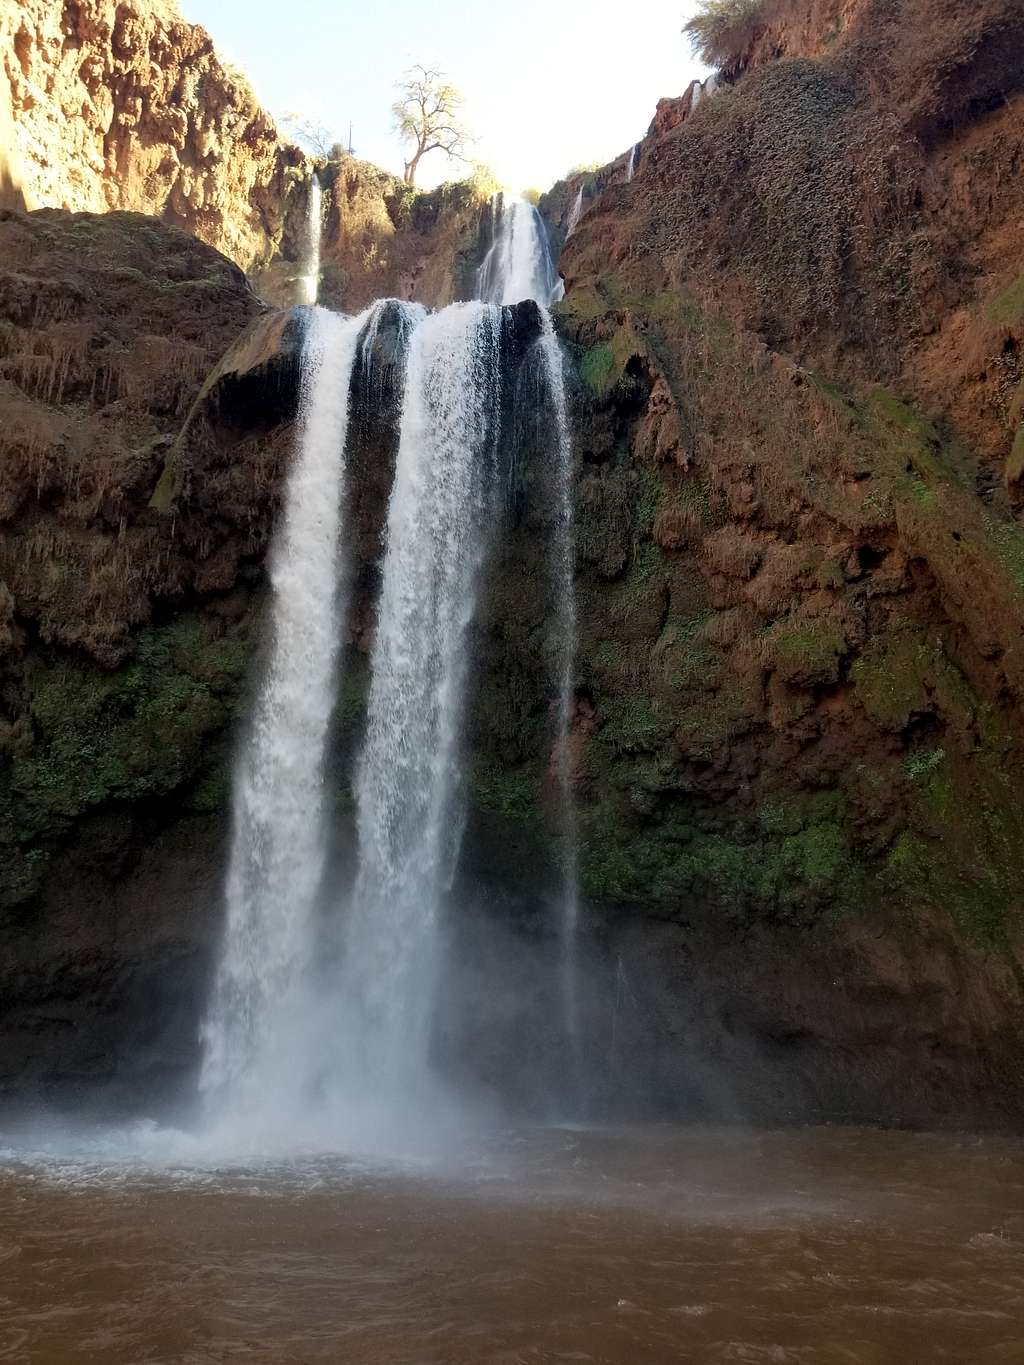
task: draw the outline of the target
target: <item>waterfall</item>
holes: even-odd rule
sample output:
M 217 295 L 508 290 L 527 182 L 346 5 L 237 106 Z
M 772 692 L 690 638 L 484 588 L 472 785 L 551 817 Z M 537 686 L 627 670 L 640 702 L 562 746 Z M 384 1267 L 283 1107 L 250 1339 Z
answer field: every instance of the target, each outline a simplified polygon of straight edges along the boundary
M 551 255 L 545 225 L 536 207 L 521 198 L 505 202 L 504 196 L 497 196 L 492 203 L 492 243 L 477 272 L 476 297 L 492 303 L 507 304 L 533 299 L 543 306 L 554 300 L 560 284 Z
M 346 319 L 318 308 L 311 314 L 303 351 L 298 450 L 285 487 L 283 514 L 271 558 L 271 640 L 269 657 L 235 779 L 232 841 L 226 890 L 226 923 L 222 955 L 203 1035 L 205 1052 L 200 1084 L 208 1099 L 251 1110 L 298 1093 L 302 1086 L 304 978 L 314 951 L 315 919 L 325 860 L 323 770 L 328 729 L 337 690 L 337 660 L 343 605 L 338 566 L 343 537 L 344 455 L 348 422 L 350 379 L 364 317 Z
M 570 211 L 566 225 L 565 240 L 568 241 L 576 229 L 582 215 L 583 207 L 583 187 L 581 183 Z
M 702 100 L 712 98 L 719 88 L 718 74 L 714 72 L 702 83 L 696 80 L 691 83 L 691 100 L 690 109 L 691 113 L 696 109 Z
M 208 1114 L 233 1133 L 289 1131 L 300 1117 L 331 1141 L 393 1130 L 400 1113 L 422 1115 L 437 1107 L 428 1054 L 431 1023 L 444 968 L 443 926 L 466 816 L 459 755 L 469 669 L 469 637 L 483 568 L 502 505 L 498 458 L 503 396 L 510 391 L 501 367 L 507 303 L 534 299 L 542 311 L 542 334 L 537 345 L 542 410 L 548 423 L 554 531 L 548 549 L 557 727 L 552 760 L 561 800 L 564 851 L 560 927 L 566 1036 L 578 1056 L 575 947 L 578 914 L 571 744 L 576 616 L 573 588 L 571 445 L 561 353 L 546 306 L 558 284 L 543 221 L 532 204 L 516 200 L 495 206 L 493 242 L 477 278 L 485 298 L 428 314 L 420 306 L 385 300 L 354 320 L 313 309 L 303 350 L 298 443 L 272 557 L 271 638 L 266 668 L 236 775 L 223 952 L 204 1029 L 201 1083 Z M 346 602 L 345 458 L 350 389 L 357 384 L 359 421 L 375 420 L 396 391 L 399 371 L 404 378 L 394 479 L 388 507 L 365 733 L 354 779 L 356 862 L 349 889 L 334 893 L 326 885 L 328 826 L 324 776 Z
M 558 695 L 555 769 L 562 815 L 563 855 L 560 926 L 564 1024 L 578 1081 L 580 1044 L 577 995 L 578 865 L 577 826 L 572 767 L 571 734 L 575 704 L 574 668 L 576 647 L 575 562 L 572 483 L 572 445 L 561 349 L 546 304 L 554 299 L 550 283 L 555 274 L 543 221 L 537 211 L 521 200 L 505 209 L 498 232 L 478 274 L 478 289 L 496 302 L 511 303 L 531 298 L 541 306 L 543 326 L 540 348 L 544 392 L 541 399 L 549 407 L 553 421 L 553 439 L 556 528 L 550 555 L 551 575 L 557 607 L 555 629 L 558 643 L 555 676 Z
M 453 306 L 423 320 L 413 333 L 408 358 L 396 474 L 388 510 L 386 547 L 365 742 L 355 781 L 359 859 L 347 925 L 345 969 L 346 1026 L 357 1086 L 406 1102 L 425 1078 L 429 1024 L 439 960 L 440 913 L 453 875 L 464 817 L 458 794 L 458 753 L 467 667 L 467 632 L 474 613 L 479 576 L 487 544 L 496 484 L 494 463 L 500 393 L 501 309 L 478 302 Z
M 322 223 L 322 192 L 319 178 L 314 174 L 311 179 L 308 193 L 306 235 L 300 303 L 315 305 L 318 301 L 320 268 L 320 250 Z
M 626 168 L 625 183 L 630 183 L 634 177 L 636 165 L 639 143 L 635 143 L 631 148 L 628 157 Z
M 562 987 L 565 1029 L 578 1092 L 581 1072 L 577 948 L 579 909 L 577 819 L 573 786 L 572 733 L 575 709 L 575 660 L 577 640 L 577 618 L 575 594 L 575 548 L 573 502 L 572 444 L 561 349 L 549 315 L 545 314 L 541 349 L 548 399 L 554 420 L 554 439 L 557 527 L 552 552 L 552 575 L 557 604 L 557 727 L 555 768 L 562 816 L 563 852 L 560 920 Z

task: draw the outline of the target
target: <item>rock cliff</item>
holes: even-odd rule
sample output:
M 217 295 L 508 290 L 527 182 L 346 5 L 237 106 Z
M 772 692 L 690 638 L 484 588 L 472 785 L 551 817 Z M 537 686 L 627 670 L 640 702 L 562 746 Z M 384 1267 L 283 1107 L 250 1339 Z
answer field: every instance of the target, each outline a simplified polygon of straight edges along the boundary
M 484 192 L 469 182 L 418 195 L 396 178 L 352 157 L 317 161 L 283 139 L 242 75 L 221 61 L 206 30 L 183 20 L 172 0 L 0 0 L 0 207 L 50 207 L 95 212 L 126 210 L 149 214 L 212 245 L 250 274 L 257 289 L 276 305 L 302 301 L 308 252 L 308 194 L 315 167 L 323 183 L 323 297 L 329 304 L 356 310 L 380 296 L 414 297 L 435 306 L 465 295 L 467 262 L 476 248 Z M 9 91 L 11 118 L 3 102 Z
M 92 211 L 131 210 L 155 215 L 214 245 L 246 269 L 271 259 L 282 231 L 285 202 L 290 187 L 305 175 L 306 157 L 295 147 L 284 145 L 244 78 L 221 63 L 205 30 L 182 20 L 175 5 L 162 0 L 6 0 L 0 8 L 3 61 L 11 92 L 16 150 L 30 204 Z
M 571 756 L 580 806 L 581 870 L 590 926 L 585 1014 L 598 1105 L 686 1113 L 1019 1125 L 1024 1108 L 1022 816 L 1017 796 L 1024 773 L 1023 297 L 1019 253 L 1024 115 L 1023 16 L 1010 0 L 984 0 L 956 22 L 938 23 L 935 0 L 835 3 L 780 4 L 731 85 L 695 106 L 689 96 L 651 126 L 630 185 L 616 164 L 586 179 L 586 212 L 561 255 L 568 288 L 557 325 L 578 366 L 574 410 L 580 651 Z M 3 405 L 0 572 L 4 965 L 3 1082 L 50 1089 L 83 1081 L 172 1083 L 194 1058 L 195 1016 L 216 924 L 231 740 L 259 636 L 261 572 L 295 405 L 295 315 L 267 313 L 230 262 L 179 231 L 131 214 L 71 215 L 48 211 L 0 218 L 0 401 Z M 531 433 L 482 614 L 467 754 L 473 801 L 454 942 L 475 968 L 442 1024 L 447 1053 L 530 1103 L 550 1050 L 543 1025 L 552 1001 L 549 713 L 536 547 L 551 512 L 533 482 L 544 456 L 543 432 Z M 407 291 L 437 302 L 456 296 L 472 262 L 477 206 L 469 189 L 414 200 L 344 161 L 325 175 L 330 297 Z M 339 745 L 358 732 L 392 429 L 359 412 L 356 607 Z M 342 208 L 365 195 L 365 221 L 386 213 L 360 242 Z M 545 206 L 557 230 L 581 181 L 558 188 Z

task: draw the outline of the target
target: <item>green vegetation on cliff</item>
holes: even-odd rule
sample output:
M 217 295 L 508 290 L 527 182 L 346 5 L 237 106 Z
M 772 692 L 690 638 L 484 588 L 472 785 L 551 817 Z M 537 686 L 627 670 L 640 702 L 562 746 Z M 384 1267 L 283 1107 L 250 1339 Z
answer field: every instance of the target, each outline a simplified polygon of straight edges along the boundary
M 111 804 L 132 805 L 170 797 L 196 809 L 222 808 L 226 799 L 227 729 L 238 703 L 249 659 L 249 644 L 244 629 L 225 630 L 213 622 L 185 615 L 165 626 L 148 626 L 138 633 L 129 661 L 114 671 L 69 658 L 37 665 L 29 676 L 27 723 L 8 735 L 6 760 L 0 772 L 0 846 L 5 852 L 0 901 L 19 900 L 34 889 L 56 840 L 80 817 Z

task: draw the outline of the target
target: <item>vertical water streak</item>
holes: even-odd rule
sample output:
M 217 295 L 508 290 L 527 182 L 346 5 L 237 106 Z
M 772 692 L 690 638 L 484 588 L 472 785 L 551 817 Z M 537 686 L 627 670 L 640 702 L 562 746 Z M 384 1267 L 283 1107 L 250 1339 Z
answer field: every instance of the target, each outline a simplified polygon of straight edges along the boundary
M 489 250 L 477 272 L 476 297 L 489 302 L 506 305 L 533 299 L 544 306 L 553 301 L 560 283 L 552 259 L 545 226 L 537 208 L 521 198 L 506 202 L 501 195 L 501 210 Z
M 634 177 L 638 147 L 639 143 L 634 143 L 629 151 L 626 168 L 626 173 L 625 177 L 626 183 L 630 183 Z
M 313 305 L 317 304 L 319 289 L 322 220 L 322 192 L 319 178 L 314 174 L 311 178 L 308 195 L 305 249 L 303 263 L 303 274 L 301 278 L 302 295 L 298 302 Z
M 583 186 L 581 184 L 570 210 L 569 216 L 566 224 L 565 241 L 568 241 L 575 231 L 582 215 L 583 207 Z
M 494 456 L 500 387 L 501 311 L 478 302 L 453 306 L 427 318 L 413 332 L 408 359 L 397 468 L 388 511 L 386 547 L 365 741 L 356 781 L 359 860 L 348 923 L 346 953 L 346 1027 L 355 1083 L 383 1102 L 408 1100 L 427 1073 L 428 1032 L 433 1002 L 442 904 L 454 871 L 463 818 L 458 796 L 458 754 L 467 666 L 467 632 L 474 613 L 478 581 L 486 547 L 495 480 Z
M 581 1100 L 581 1037 L 578 995 L 578 932 L 579 912 L 577 815 L 574 788 L 572 737 L 575 708 L 575 664 L 577 641 L 577 618 L 575 588 L 575 546 L 573 504 L 572 442 L 561 349 L 549 315 L 544 311 L 544 330 L 540 345 L 554 428 L 556 503 L 556 531 L 551 557 L 558 616 L 556 773 L 561 811 L 563 846 L 560 940 L 564 1022 L 576 1088 L 577 1105 Z
M 319 309 L 312 312 L 303 348 L 298 447 L 285 487 L 283 511 L 271 558 L 271 639 L 269 657 L 234 782 L 233 835 L 226 889 L 226 919 L 222 955 L 203 1032 L 205 1050 L 200 1084 L 209 1102 L 237 1110 L 279 1105 L 302 1088 L 303 981 L 314 948 L 315 914 L 325 858 L 323 769 L 328 728 L 337 692 L 337 666 L 343 587 L 339 573 L 344 497 L 344 455 L 348 423 L 350 378 L 363 318 L 348 319 Z
M 562 354 L 546 304 L 559 296 L 550 290 L 547 280 L 555 275 L 542 219 L 533 209 L 533 218 L 523 212 L 532 206 L 522 203 L 517 224 L 503 218 L 502 227 L 478 275 L 478 287 L 497 302 L 509 303 L 531 298 L 541 306 L 543 333 L 539 343 L 545 391 L 540 398 L 552 417 L 556 516 L 554 537 L 549 549 L 553 595 L 557 605 L 557 658 L 554 671 L 558 697 L 555 745 L 556 776 L 562 827 L 562 884 L 560 890 L 560 960 L 564 1025 L 579 1103 L 581 1070 L 577 948 L 579 911 L 577 820 L 572 767 L 572 729 L 575 707 L 575 662 L 577 631 L 575 591 L 575 552 L 573 518 L 572 445 Z M 582 187 L 573 213 L 578 221 Z M 527 229 L 534 239 L 527 243 Z M 538 269 L 537 261 L 548 262 Z

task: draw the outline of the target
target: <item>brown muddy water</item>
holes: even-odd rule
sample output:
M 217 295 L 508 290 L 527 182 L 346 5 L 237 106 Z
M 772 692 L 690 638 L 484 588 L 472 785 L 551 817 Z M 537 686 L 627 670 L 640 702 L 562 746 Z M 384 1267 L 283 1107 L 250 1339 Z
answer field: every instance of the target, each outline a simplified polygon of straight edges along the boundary
M 357 1365 L 479 1365 L 483 1362 L 718 1365 L 1022 1365 L 1024 1361 L 1024 1146 L 1007 1140 L 824 1129 L 787 1131 L 538 1128 L 479 1137 L 442 1161 L 377 1165 L 333 1157 L 215 1169 L 81 1151 L 76 1156 L 0 1151 L 0 1361 L 63 1365 L 153 1362 L 350 1362 Z

